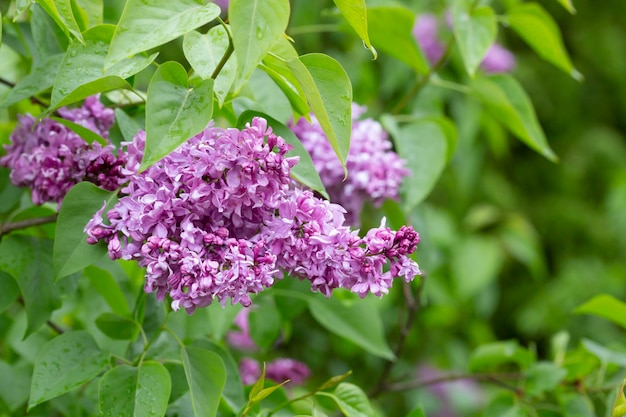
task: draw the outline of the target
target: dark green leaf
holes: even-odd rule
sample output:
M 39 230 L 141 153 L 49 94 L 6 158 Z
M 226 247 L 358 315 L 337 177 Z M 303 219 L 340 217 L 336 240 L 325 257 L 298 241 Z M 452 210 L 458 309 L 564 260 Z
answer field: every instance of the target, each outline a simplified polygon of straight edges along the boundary
M 459 2 L 457 7 L 453 8 L 453 28 L 456 40 L 466 69 L 469 75 L 473 76 L 476 70 L 482 61 L 488 50 L 495 41 L 497 32 L 497 27 L 495 14 L 492 8 L 488 6 L 472 7 L 461 7 L 461 5 L 467 3 Z
M 0 405 L 3 401 L 10 411 L 15 411 L 19 407 L 23 407 L 26 403 L 28 399 L 31 382 L 31 378 L 33 370 L 31 365 L 24 361 L 17 363 L 10 364 L 0 361 L 0 375 L 3 375 L 0 379 Z M 14 413 L 11 415 L 16 415 L 19 413 Z
M 1 313 L 12 304 L 17 300 L 17 298 L 20 294 L 20 290 L 14 278 L 9 274 L 5 272 L 0 270 L 0 313 Z
M 180 63 L 171 61 L 161 65 L 152 77 L 148 90 L 148 96 L 146 108 L 146 141 L 145 150 L 141 166 L 144 170 L 174 150 L 183 143 L 204 129 L 208 124 L 211 118 L 213 110 L 213 79 L 203 80 L 195 89 L 189 89 L 186 72 Z
M 499 341 L 479 346 L 472 354 L 469 365 L 470 370 L 474 372 L 481 371 L 487 371 L 492 370 L 500 365 L 513 363 L 524 369 L 531 365 L 534 360 L 534 355 L 527 349 L 523 347 L 516 341 Z
M 376 49 L 371 44 L 368 32 L 367 10 L 365 0 L 333 0 L 335 4 L 341 12 L 344 17 L 357 34 L 363 41 L 365 46 L 370 50 L 375 60 L 377 57 Z
M 48 400 L 59 396 L 91 380 L 101 372 L 108 364 L 110 354 L 101 351 L 91 336 L 85 331 L 70 331 L 62 334 L 44 344 L 36 358 L 31 387 L 31 392 L 28 406 L 29 410 L 36 405 Z
M 169 373 L 165 367 L 158 362 L 146 361 L 135 367 L 125 365 L 115 367 L 104 375 L 99 382 L 99 393 L 100 415 L 104 417 L 131 417 L 164 416 L 166 411 L 171 389 L 171 381 Z
M 96 133 L 90 129 L 66 119 L 59 117 L 50 117 L 54 120 L 69 128 L 75 133 L 81 137 L 84 141 L 90 144 L 94 142 L 94 141 L 99 143 L 105 147 L 108 143 L 104 138 Z
M 604 318 L 609 320 L 625 329 L 626 329 L 626 303 L 622 302 L 611 295 L 606 294 L 602 294 L 594 297 L 582 305 L 576 308 L 575 313 L 582 314 L 590 314 Z
M 70 33 L 82 42 L 84 41 L 83 36 L 73 13 L 70 0 L 37 0 L 37 2 L 54 20 L 63 30 L 66 34 Z
M 59 70 L 64 54 L 50 55 L 34 66 L 30 74 L 20 80 L 11 91 L 4 102 L 2 103 L 1 107 L 9 106 L 27 98 L 37 95 L 52 86 Z
M 401 61 L 408 65 L 416 72 L 420 74 L 426 74 L 429 69 L 429 64 L 420 49 L 412 34 L 415 18 L 415 13 L 405 7 L 391 6 L 385 6 L 383 7 L 370 7 L 367 11 L 369 30 L 372 43 L 380 50 Z
M 249 110 L 244 112 L 240 115 L 236 126 L 241 129 L 256 116 L 265 118 L 275 134 L 283 138 L 285 142 L 295 147 L 286 154 L 289 156 L 298 156 L 300 159 L 298 164 L 291 169 L 291 175 L 295 180 L 316 191 L 328 198 L 328 195 L 314 166 L 311 157 L 293 131 L 283 124 L 264 113 Z
M 117 108 L 115 111 L 115 120 L 125 141 L 131 142 L 135 136 L 141 128 L 136 122 L 121 109 Z
M 113 313 L 104 313 L 98 317 L 95 322 L 99 330 L 109 337 L 115 340 L 135 340 L 139 333 L 139 324 L 134 320 L 130 318 Z
M 128 303 L 119 285 L 110 273 L 105 270 L 92 265 L 90 265 L 84 269 L 84 274 L 90 281 L 92 287 L 105 299 L 111 310 L 119 315 L 125 316 L 130 314 Z
M 219 355 L 207 349 L 189 346 L 181 348 L 181 353 L 190 393 L 193 412 L 193 417 L 213 417 L 217 415 L 219 403 L 226 381 L 226 370 L 223 362 Z
M 12 275 L 20 289 L 26 310 L 28 321 L 25 337 L 32 333 L 48 320 L 52 312 L 60 306 L 60 296 L 54 285 L 52 273 L 51 241 L 18 235 L 9 235 L 4 237 L 0 243 L 0 270 Z
M 220 9 L 215 3 L 207 3 L 191 0 L 129 0 L 126 4 L 122 15 L 115 31 L 105 65 L 107 69 L 119 62 L 133 56 L 138 53 L 160 46 L 212 21 L 220 15 Z
M 486 107 L 487 111 L 507 129 L 530 147 L 552 161 L 556 161 L 557 157 L 549 146 L 544 133 L 537 119 L 533 105 L 520 84 L 511 76 L 502 74 L 488 77 L 477 76 L 473 81 L 472 86 L 476 95 Z
M 229 15 L 232 32 L 232 36 L 238 65 L 238 74 L 235 91 L 239 91 L 252 72 L 274 44 L 283 34 L 289 21 L 290 5 L 288 0 L 232 0 L 229 4 Z
M 43 60 L 52 55 L 63 54 L 69 45 L 69 40 L 67 35 L 45 11 L 39 5 L 35 4 L 31 8 L 30 29 L 31 27 L 32 41 L 34 44 L 33 58 L 35 65 L 40 65 Z
M 106 204 L 110 208 L 116 200 L 116 194 L 101 189 L 91 183 L 81 182 L 72 187 L 64 199 L 58 219 L 53 254 L 53 263 L 54 277 L 58 279 L 80 270 L 103 257 L 106 252 L 106 245 L 91 245 L 87 243 L 84 228 L 93 215 Z
M 553 18 L 537 3 L 523 3 L 512 9 L 507 14 L 506 19 L 511 28 L 516 31 L 529 46 L 535 50 L 539 56 L 563 70 L 577 80 L 582 80 L 582 75 L 574 67 L 565 48 L 559 28 Z
M 280 335 L 281 329 L 281 317 L 271 296 L 266 296 L 255 300 L 256 309 L 251 310 L 249 316 L 250 334 L 254 342 L 261 348 L 266 350 L 273 346 Z

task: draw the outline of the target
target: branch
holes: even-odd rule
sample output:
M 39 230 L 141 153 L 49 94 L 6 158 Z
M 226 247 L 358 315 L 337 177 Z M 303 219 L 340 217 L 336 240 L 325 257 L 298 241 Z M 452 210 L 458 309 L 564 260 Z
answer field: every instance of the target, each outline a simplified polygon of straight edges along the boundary
M 0 236 L 7 234 L 15 230 L 23 229 L 35 226 L 56 222 L 58 214 L 55 214 L 50 216 L 30 219 L 8 223 L 0 224 Z
M 45 108 L 49 107 L 48 106 L 47 104 L 43 102 L 35 96 L 31 96 L 30 99 L 32 102 L 37 104 Z M 0 79 L 0 84 L 3 84 L 11 88 L 14 88 L 16 84 L 5 79 L 1 78 Z
M 503 380 L 519 380 L 523 375 L 519 373 L 477 373 L 475 374 L 451 374 L 423 380 L 414 380 L 388 384 L 383 387 L 385 391 L 392 392 L 404 391 L 434 385 L 462 380 L 472 380 L 480 382 L 486 382 L 494 384 L 518 393 L 519 389 L 513 385 L 506 382 Z

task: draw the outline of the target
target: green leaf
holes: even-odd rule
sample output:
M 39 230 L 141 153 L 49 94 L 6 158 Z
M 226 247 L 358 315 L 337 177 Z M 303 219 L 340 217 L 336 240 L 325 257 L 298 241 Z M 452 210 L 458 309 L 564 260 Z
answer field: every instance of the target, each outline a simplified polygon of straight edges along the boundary
M 448 145 L 445 132 L 439 123 L 428 119 L 420 119 L 402 126 L 399 130 L 399 136 L 394 138 L 399 156 L 407 161 L 407 166 L 411 171 L 411 175 L 403 181 L 404 208 L 405 212 L 409 212 L 425 199 L 434 187 L 446 164 Z
M 66 119 L 59 117 L 52 117 L 50 118 L 67 127 L 82 138 L 86 142 L 90 144 L 94 142 L 94 141 L 99 143 L 104 146 L 108 145 L 108 142 L 101 136 L 96 133 L 90 129 Z
M 495 14 L 492 8 L 487 6 L 481 6 L 473 8 L 455 7 L 453 10 L 453 29 L 458 46 L 466 69 L 469 75 L 473 77 L 476 70 L 482 61 L 488 50 L 495 41 L 497 32 L 497 26 Z
M 105 300 L 113 312 L 117 313 L 118 315 L 125 316 L 130 315 L 130 309 L 127 301 L 119 285 L 110 273 L 105 270 L 92 265 L 90 265 L 84 269 L 84 274 L 89 280 L 91 285 Z
M 359 37 L 363 40 L 364 44 L 371 52 L 375 60 L 377 57 L 377 51 L 371 44 L 368 32 L 368 25 L 366 4 L 364 0 L 333 0 L 336 5 L 346 20 L 355 31 Z
M 555 0 L 559 3 L 569 12 L 572 14 L 575 14 L 576 12 L 575 8 L 573 4 L 572 0 Z
M 350 146 L 350 140 L 352 124 L 351 112 L 352 100 L 352 87 L 349 77 L 339 63 L 332 58 L 323 54 L 314 53 L 302 56 L 298 59 L 292 59 L 286 62 L 300 83 L 312 109 L 331 145 L 345 168 L 346 161 Z
M 141 128 L 135 121 L 133 118 L 132 118 L 121 109 L 116 107 L 115 112 L 115 121 L 125 141 L 131 142 L 135 136 Z
M 577 80 L 582 80 L 582 75 L 574 67 L 565 48 L 559 28 L 553 18 L 537 3 L 523 3 L 512 9 L 507 14 L 506 19 L 511 28 L 516 31 L 523 40 L 541 57 L 567 73 Z
M 123 60 L 133 56 L 138 53 L 157 47 L 175 39 L 197 28 L 210 22 L 219 16 L 220 10 L 216 4 L 199 2 L 194 0 L 129 0 L 126 4 L 112 40 L 110 49 L 104 66 L 108 68 Z
M 33 53 L 33 59 L 35 64 L 40 64 L 42 60 L 51 55 L 62 54 L 66 51 L 70 41 L 66 32 L 64 32 L 44 9 L 36 4 L 31 7 L 30 28 L 32 39 L 32 43 L 34 43 L 34 51 L 31 45 L 30 48 Z
M 179 63 L 171 61 L 163 64 L 157 69 L 150 82 L 146 108 L 146 142 L 144 154 L 141 166 L 142 170 L 147 168 L 174 150 L 186 141 L 206 128 L 211 118 L 213 111 L 213 79 L 204 80 L 193 89 L 189 89 L 186 70 Z
M 51 110 L 69 104 L 79 101 L 93 94 L 122 88 L 133 89 L 125 79 L 139 72 L 147 66 L 155 59 L 157 54 L 153 54 L 149 57 L 135 57 L 124 61 L 119 64 L 104 70 L 105 58 L 109 50 L 109 45 L 115 29 L 114 25 L 97 25 L 84 33 L 85 45 L 74 41 L 67 50 L 54 84 L 52 95 Z
M 602 294 L 594 297 L 582 305 L 576 308 L 573 312 L 580 314 L 590 314 L 604 318 L 609 320 L 625 329 L 626 329 L 626 303 L 622 302 L 611 295 L 606 294 Z
M 285 65 L 280 67 L 273 66 L 273 64 L 281 61 L 269 55 L 267 55 L 260 67 L 263 71 L 271 77 L 271 78 L 286 96 L 293 110 L 295 118 L 306 115 L 310 112 L 310 109 L 303 91 L 299 84 L 284 61 L 280 63 Z
M 258 392 L 251 398 L 248 406 L 246 407 L 251 407 L 259 403 L 287 383 L 290 380 L 287 380 L 279 384 L 263 389 Z
M 45 343 L 36 358 L 31 386 L 31 392 L 28 406 L 29 410 L 36 405 L 61 395 L 93 379 L 108 365 L 110 355 L 101 351 L 91 336 L 85 331 L 72 331 L 64 333 Z
M 99 330 L 109 337 L 115 340 L 127 340 L 134 341 L 139 333 L 139 324 L 133 319 L 113 313 L 104 313 L 96 318 L 95 323 Z
M 410 412 L 406 417 L 426 417 L 426 415 L 422 406 L 420 405 L 419 405 Z
M 251 121 L 253 117 L 261 117 L 267 120 L 268 124 L 276 135 L 282 137 L 285 142 L 295 147 L 287 153 L 287 156 L 297 156 L 301 159 L 291 170 L 291 176 L 297 181 L 323 195 L 324 197 L 329 198 L 318 172 L 315 168 L 310 155 L 296 136 L 293 131 L 283 124 L 269 116 L 263 113 L 251 110 L 247 110 L 240 115 L 237 124 L 238 129 L 244 128 L 245 124 Z
M 524 373 L 526 390 L 530 395 L 537 396 L 541 395 L 545 392 L 554 390 L 567 375 L 567 371 L 559 366 L 549 362 L 538 362 L 532 364 Z
M 426 74 L 429 70 L 429 65 L 413 36 L 412 32 L 415 19 L 415 13 L 407 8 L 394 6 L 385 6 L 383 7 L 371 7 L 367 9 L 369 32 L 372 43 L 380 50 L 408 65 L 418 74 Z
M 348 371 L 347 373 L 340 375 L 339 375 L 332 377 L 326 381 L 315 390 L 317 391 L 321 391 L 335 387 L 337 385 L 343 381 L 347 378 L 352 374 L 352 371 Z
M 76 20 L 72 9 L 71 0 L 37 0 L 37 2 L 53 19 L 65 33 L 69 35 L 70 33 L 77 38 L 80 42 L 84 42 L 83 36 Z
M 0 313 L 4 312 L 9 306 L 15 302 L 20 294 L 20 290 L 17 284 L 15 279 L 9 274 L 5 272 L 0 270 Z
M 220 398 L 226 382 L 226 370 L 223 362 L 219 355 L 207 349 L 189 346 L 181 348 L 181 353 L 190 393 L 193 412 L 193 416 L 198 417 L 213 417 L 217 415 Z
M 250 335 L 252 339 L 261 349 L 266 350 L 273 346 L 280 335 L 281 331 L 281 318 L 272 296 L 266 296 L 264 297 L 255 299 L 256 308 L 250 311 L 249 317 Z
M 622 367 L 626 367 L 626 352 L 622 352 L 611 349 L 594 342 L 588 339 L 583 339 L 582 344 L 586 350 L 595 356 L 599 359 L 604 363 L 609 363 L 617 365 Z
M 349 302 L 342 301 L 335 296 L 328 299 L 319 300 L 308 296 L 309 310 L 316 321 L 328 330 L 344 338 L 349 340 L 373 354 L 386 359 L 393 360 L 394 356 L 385 339 L 383 326 L 379 311 L 370 304 L 362 300 Z
M 14 19 L 15 19 L 30 8 L 32 4 L 33 0 L 16 0 L 15 5 L 16 8 L 15 13 Z
M 4 237 L 0 243 L 0 270 L 9 274 L 16 280 L 23 298 L 28 320 L 28 324 L 24 337 L 30 335 L 49 319 L 51 313 L 61 305 L 59 292 L 54 286 L 52 274 L 51 241 L 13 234 Z
M 58 279 L 80 270 L 102 258 L 106 252 L 106 245 L 102 244 L 93 245 L 87 244 L 84 228 L 93 215 L 106 203 L 109 208 L 116 202 L 116 193 L 103 190 L 88 182 L 81 182 L 72 187 L 65 197 L 58 217 L 53 254 L 53 269 L 55 278 Z
M 338 385 L 334 392 L 334 399 L 345 416 L 352 417 L 371 417 L 376 416 L 365 393 L 357 386 L 353 384 L 343 382 Z
M 8 415 L 20 415 L 16 411 L 19 407 L 23 407 L 28 400 L 33 370 L 31 365 L 25 361 L 10 364 L 0 361 L 0 375 L 3 375 L 0 379 L 0 406 L 4 402 L 9 411 L 14 412 Z
M 103 23 L 103 14 L 104 10 L 103 4 L 103 0 L 75 0 L 78 7 L 85 15 L 87 21 L 86 28 L 89 28 Z
M 0 107 L 4 107 L 12 105 L 20 101 L 38 94 L 49 88 L 53 85 L 56 76 L 63 60 L 64 54 L 58 54 L 49 56 L 45 58 L 34 66 L 30 74 L 23 78 L 12 88 L 10 93 Z
M 238 66 L 238 73 L 235 91 L 239 91 L 245 82 L 273 45 L 283 34 L 289 21 L 290 5 L 288 0 L 232 0 L 229 4 L 229 17 L 232 31 L 232 35 Z
M 481 292 L 489 285 L 495 281 L 500 270 L 504 259 L 502 248 L 496 238 L 489 236 L 472 235 L 458 242 L 454 249 L 451 260 L 451 265 L 452 273 L 456 286 L 456 290 L 459 297 L 464 300 L 470 299 L 476 296 Z
M 504 364 L 513 363 L 517 364 L 520 368 L 525 369 L 533 363 L 534 359 L 534 355 L 527 349 L 523 347 L 516 341 L 499 341 L 479 346 L 473 353 L 470 358 L 469 367 L 470 371 L 474 372 L 487 371 L 492 370 Z
M 212 28 L 204 35 L 194 31 L 187 33 L 183 40 L 183 49 L 185 56 L 194 70 L 201 78 L 206 79 L 210 78 L 227 51 L 230 42 L 228 34 L 225 28 L 221 25 Z M 215 79 L 214 90 L 216 97 L 221 108 L 236 77 L 237 63 L 235 55 L 231 55 Z
M 118 366 L 107 372 L 101 379 L 99 383 L 99 393 L 100 415 L 104 417 L 135 417 L 164 416 L 166 411 L 171 389 L 171 381 L 169 373 L 165 367 L 158 362 L 147 361 L 139 364 L 138 368 L 126 365 Z
M 544 133 L 537 119 L 532 103 L 519 83 L 512 77 L 505 74 L 486 77 L 477 76 L 471 84 L 475 94 L 485 106 L 488 112 L 514 135 L 533 149 L 552 161 L 556 161 L 557 157 L 549 146 Z

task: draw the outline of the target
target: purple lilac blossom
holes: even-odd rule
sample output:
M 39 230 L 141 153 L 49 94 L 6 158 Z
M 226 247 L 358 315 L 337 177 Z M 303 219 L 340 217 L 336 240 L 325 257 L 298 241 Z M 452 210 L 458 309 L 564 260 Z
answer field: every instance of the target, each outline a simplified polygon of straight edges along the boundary
M 503 73 L 512 71 L 516 65 L 515 55 L 510 51 L 498 43 L 494 43 L 487 52 L 481 64 L 481 68 L 487 73 Z
M 237 315 L 234 320 L 234 324 L 239 327 L 240 331 L 229 331 L 226 336 L 229 344 L 234 347 L 241 350 L 256 350 L 257 346 L 251 337 L 248 318 L 249 318 L 250 309 L 244 308 Z
M 62 124 L 47 117 L 38 122 L 33 116 L 27 114 L 19 117 L 19 124 L 11 135 L 11 143 L 5 146 L 7 154 L 0 159 L 0 165 L 9 168 L 11 181 L 17 186 L 30 187 L 33 202 L 38 205 L 48 202 L 60 203 L 71 187 L 81 181 L 89 181 L 100 187 L 110 191 L 114 190 L 127 180 L 121 171 L 126 163 L 125 153 L 121 151 L 116 155 L 111 144 L 103 146 L 95 142 L 89 145 L 77 134 Z M 114 120 L 114 111 L 104 107 L 97 97 L 93 96 L 86 99 L 82 107 L 72 109 L 62 108 L 57 111 L 63 118 L 85 127 L 106 138 Z
M 269 287 L 285 273 L 311 281 L 312 288 L 329 296 L 333 288 L 346 288 L 364 297 L 369 291 L 379 296 L 388 292 L 393 277 L 403 277 L 407 282 L 420 273 L 418 265 L 409 257 L 419 242 L 419 235 L 409 226 L 393 232 L 383 224 L 372 230 L 363 238 L 344 224 L 344 208 L 315 197 L 311 191 L 299 189 L 290 179 L 290 170 L 298 161 L 298 157 L 285 157 L 290 146 L 281 138 L 274 135 L 264 119 L 256 118 L 242 130 L 209 127 L 147 170 L 133 177 L 121 191 L 122 197 L 103 219 L 105 205 L 96 213 L 85 228 L 88 243 L 106 241 L 111 259 L 133 259 L 146 269 L 146 292 L 155 292 L 161 301 L 169 293 L 174 309 L 183 308 L 189 313 L 214 301 L 240 303 L 246 307 L 251 304 L 250 295 Z M 134 144 L 128 145 L 128 160 L 134 164 L 128 171 L 136 170 L 145 135 L 139 133 Z
M 279 358 L 266 364 L 266 373 L 265 377 L 279 383 L 289 381 L 297 385 L 302 385 L 309 377 L 311 372 L 307 365 L 302 362 L 288 358 Z M 243 358 L 240 363 L 240 373 L 244 384 L 249 385 L 254 383 L 258 380 L 262 373 L 261 366 L 258 361 L 250 358 Z
M 428 389 L 436 399 L 437 408 L 429 411 L 428 415 L 434 417 L 457 417 L 462 415 L 454 405 L 454 399 L 462 396 L 469 399 L 474 404 L 468 404 L 472 408 L 477 408 L 482 401 L 483 393 L 476 381 L 460 379 L 455 381 L 443 381 L 439 383 L 428 384 Z M 421 365 L 417 370 L 418 379 L 426 381 L 441 378 L 445 378 L 446 373 L 439 369 L 428 365 Z
M 432 14 L 426 13 L 418 15 L 415 21 L 412 32 L 414 37 L 428 60 L 432 64 L 437 63 L 443 56 L 445 49 L 444 44 L 439 40 L 438 33 L 438 21 L 436 16 Z
M 365 111 L 364 107 L 353 104 L 352 111 L 353 122 L 352 126 L 350 151 L 347 157 L 346 167 L 348 171 L 348 177 L 344 182 L 344 169 L 332 148 L 317 119 L 312 114 L 310 123 L 303 118 L 290 127 L 311 156 L 315 167 L 319 173 L 322 181 L 329 194 L 331 201 L 340 205 L 346 210 L 345 217 L 350 225 L 358 224 L 359 215 L 366 200 L 373 202 L 376 206 L 380 206 L 385 199 L 397 199 L 400 185 L 404 177 L 409 175 L 410 171 L 405 168 L 405 163 L 392 149 L 392 144 L 380 123 L 369 118 L 358 121 L 359 116 Z

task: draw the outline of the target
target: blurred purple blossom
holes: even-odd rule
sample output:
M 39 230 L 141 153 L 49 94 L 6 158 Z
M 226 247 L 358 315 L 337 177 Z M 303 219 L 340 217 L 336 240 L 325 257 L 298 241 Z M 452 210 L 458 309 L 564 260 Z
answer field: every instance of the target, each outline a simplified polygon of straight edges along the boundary
M 445 49 L 444 44 L 439 40 L 438 27 L 439 27 L 437 18 L 434 14 L 425 13 L 417 16 L 413 28 L 413 35 L 420 47 L 431 64 L 437 63 L 443 56 Z
M 282 383 L 288 380 L 294 384 L 301 385 L 307 380 L 311 372 L 307 365 L 302 362 L 288 358 L 279 358 L 266 364 L 266 378 L 274 381 L 278 383 Z M 244 384 L 249 385 L 255 383 L 261 375 L 262 368 L 258 361 L 250 358 L 243 358 L 240 363 L 240 373 Z
M 512 71 L 516 65 L 515 55 L 510 51 L 498 43 L 494 43 L 487 52 L 481 64 L 481 68 L 487 73 L 503 73 Z
M 251 338 L 249 326 L 249 319 L 250 308 L 244 308 L 239 312 L 235 318 L 234 323 L 241 331 L 229 331 L 226 336 L 228 342 L 231 346 L 241 350 L 257 350 L 257 345 Z

